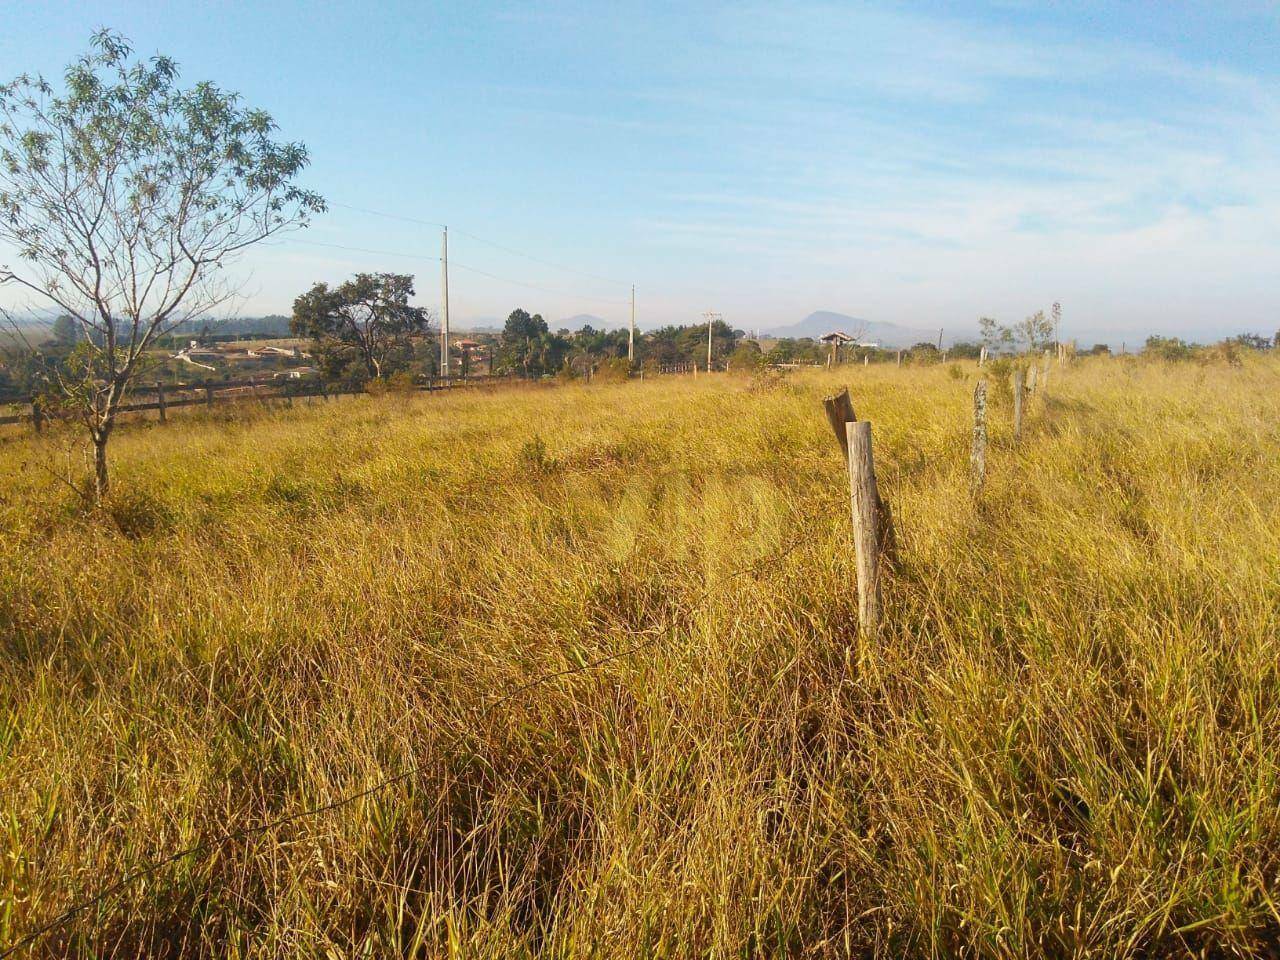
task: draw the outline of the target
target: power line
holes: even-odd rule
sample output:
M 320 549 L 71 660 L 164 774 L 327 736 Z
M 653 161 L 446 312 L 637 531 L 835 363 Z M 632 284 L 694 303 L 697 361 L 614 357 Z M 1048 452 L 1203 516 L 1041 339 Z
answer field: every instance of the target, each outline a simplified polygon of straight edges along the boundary
M 620 306 L 627 306 L 627 301 L 599 297 L 574 293 L 541 286 L 492 274 L 453 260 L 451 265 L 488 278 L 529 288 L 556 295 Z
M 421 771 L 421 764 L 414 764 L 400 772 L 358 792 L 255 826 L 241 828 L 192 845 L 136 870 L 85 899 L 74 904 L 47 923 L 20 938 L 0 953 L 0 960 L 7 958 L 35 944 L 86 910 L 97 905 L 137 881 L 153 875 L 165 867 L 187 857 L 216 850 L 231 842 L 264 833 L 296 821 L 342 807 L 408 779 Z M 472 725 L 477 724 L 500 706 L 548 682 L 592 670 L 642 651 L 654 645 L 665 636 L 665 632 L 658 632 L 624 649 L 573 667 L 548 672 L 512 689 L 482 709 Z M 788 545 L 771 555 L 730 572 L 725 579 L 733 579 L 744 574 L 756 572 L 781 561 L 806 540 L 798 536 Z M 442 753 L 450 753 L 468 732 L 464 730 L 447 743 Z M 709 586 L 693 601 L 699 604 L 712 594 Z
M 454 234 L 463 236 L 513 255 L 522 257 L 546 266 L 613 284 L 625 285 L 624 281 L 589 272 L 534 256 L 518 249 L 493 241 L 473 233 L 454 227 Z M 330 200 L 330 205 L 378 217 L 440 228 L 445 227 L 442 223 L 360 207 Z
M 627 306 L 627 301 L 617 300 L 556 289 L 501 276 L 452 260 L 451 265 L 490 279 L 573 299 L 594 301 L 619 306 Z M 295 243 L 381 256 L 390 256 L 430 262 L 441 262 L 440 255 L 410 253 L 398 251 L 379 250 L 311 240 L 295 237 L 286 237 L 275 241 L 272 245 Z
M 284 237 L 270 244 L 274 246 L 282 244 L 295 243 L 336 249 L 382 256 L 390 256 L 438 262 L 441 258 L 437 255 L 414 254 L 402 252 L 372 249 L 325 242 L 308 240 L 297 237 Z

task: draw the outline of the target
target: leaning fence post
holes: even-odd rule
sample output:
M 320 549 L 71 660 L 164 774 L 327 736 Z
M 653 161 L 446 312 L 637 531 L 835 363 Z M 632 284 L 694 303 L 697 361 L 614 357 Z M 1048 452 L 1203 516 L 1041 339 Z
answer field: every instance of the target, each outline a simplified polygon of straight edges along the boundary
M 847 461 L 849 454 L 849 449 L 847 435 L 847 424 L 856 421 L 856 416 L 847 387 L 838 394 L 824 398 L 823 403 L 825 412 L 829 423 L 838 441 L 843 457 Z
M 1013 408 L 1013 435 L 1015 442 L 1020 440 L 1022 428 L 1024 391 L 1024 376 L 1022 370 L 1014 369 L 1012 376 Z
M 167 416 L 166 401 L 163 382 L 157 381 L 155 388 L 157 399 L 158 420 L 162 423 L 166 422 Z
M 848 451 L 848 470 L 851 489 L 859 608 L 859 629 L 863 639 L 872 639 L 878 634 L 882 616 L 880 581 L 879 575 L 881 539 L 879 527 L 879 500 L 872 451 L 871 423 L 866 420 L 846 424 Z
M 987 440 L 986 408 L 987 392 L 987 379 L 979 379 L 974 390 L 974 419 L 970 465 L 971 469 L 971 491 L 975 495 L 981 492 L 984 483 Z

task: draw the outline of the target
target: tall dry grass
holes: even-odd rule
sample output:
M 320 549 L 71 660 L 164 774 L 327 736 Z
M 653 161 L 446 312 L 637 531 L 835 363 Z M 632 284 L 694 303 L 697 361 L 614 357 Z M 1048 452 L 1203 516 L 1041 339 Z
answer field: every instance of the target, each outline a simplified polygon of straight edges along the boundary
M 998 400 L 983 501 L 966 494 L 972 370 L 858 368 L 767 385 L 720 377 L 464 396 L 370 399 L 130 427 L 115 439 L 117 497 L 107 514 L 89 514 L 43 470 L 57 437 L 0 447 L 0 946 L 139 866 L 206 838 L 271 822 L 412 771 L 388 789 L 178 861 L 81 913 L 31 951 L 33 956 L 426 957 L 1061 956 L 1266 955 L 1280 933 L 1280 638 L 1280 364 L 1169 367 L 1116 360 L 1053 371 L 1049 397 L 1031 403 L 1023 445 L 1015 450 Z M 888 625 L 875 648 L 858 648 L 846 481 L 818 399 L 844 378 L 873 429 L 882 492 L 895 508 L 902 562 L 884 590 Z M 502 701 L 536 676 L 552 680 Z

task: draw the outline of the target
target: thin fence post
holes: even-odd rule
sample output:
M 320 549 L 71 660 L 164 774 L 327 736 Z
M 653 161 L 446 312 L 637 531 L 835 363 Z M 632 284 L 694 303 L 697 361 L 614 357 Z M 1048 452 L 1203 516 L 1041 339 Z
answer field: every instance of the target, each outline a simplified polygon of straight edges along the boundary
M 1028 394 L 1034 395 L 1037 389 L 1037 367 L 1033 360 L 1028 369 L 1028 375 L 1027 388 Z
M 980 493 L 984 484 L 987 440 L 986 404 L 987 398 L 987 379 L 979 379 L 974 390 L 974 420 L 970 463 L 971 469 L 971 491 L 975 496 Z
M 879 499 L 873 461 L 871 425 L 867 420 L 846 423 L 848 451 L 848 470 L 851 489 L 859 608 L 859 632 L 864 639 L 873 639 L 879 632 L 882 616 L 880 581 L 880 560 Z
M 158 418 L 159 422 L 163 423 L 167 421 L 167 413 L 165 393 L 163 382 L 158 381 L 155 386 L 157 401 Z
M 36 396 L 31 400 L 31 415 L 34 431 L 38 434 L 42 432 L 43 428 L 43 411 L 40 397 Z
M 978 362 L 979 369 L 984 366 L 987 359 L 987 348 L 985 345 L 981 347 Z
M 212 410 L 214 399 L 214 394 L 212 384 L 205 383 L 206 405 L 207 409 Z
M 1012 376 L 1013 408 L 1013 436 L 1016 443 L 1021 438 L 1023 414 L 1024 382 L 1023 372 L 1019 369 L 1014 369 Z

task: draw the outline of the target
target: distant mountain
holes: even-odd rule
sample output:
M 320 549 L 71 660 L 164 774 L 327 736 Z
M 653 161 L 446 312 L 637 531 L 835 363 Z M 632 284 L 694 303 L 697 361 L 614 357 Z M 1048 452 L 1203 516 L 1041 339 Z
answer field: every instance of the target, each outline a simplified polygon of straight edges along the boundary
M 861 341 L 868 343 L 876 343 L 884 347 L 908 347 L 920 342 L 937 342 L 938 329 L 913 328 L 885 322 L 868 321 L 855 317 L 831 311 L 815 311 L 797 323 L 787 326 L 767 329 L 761 332 L 766 336 L 784 338 L 817 338 L 827 333 L 838 330 L 853 336 L 861 335 Z M 950 343 L 969 335 L 968 331 L 956 330 L 944 335 L 945 342 Z

